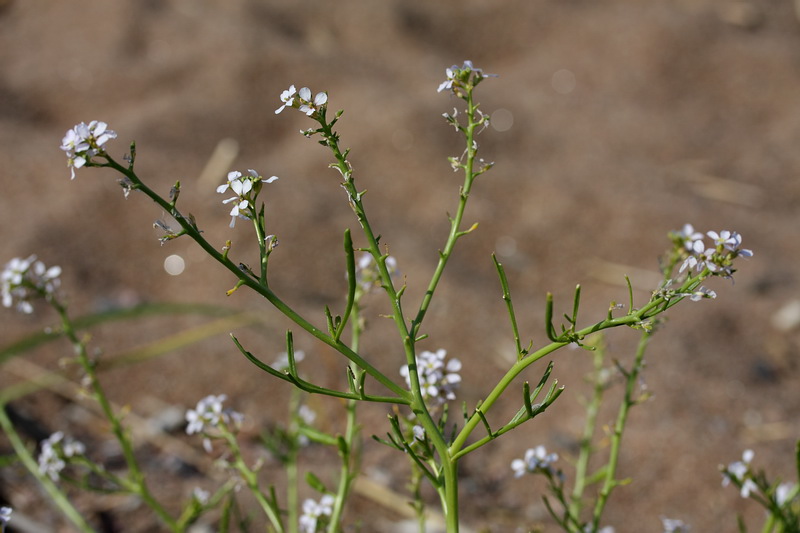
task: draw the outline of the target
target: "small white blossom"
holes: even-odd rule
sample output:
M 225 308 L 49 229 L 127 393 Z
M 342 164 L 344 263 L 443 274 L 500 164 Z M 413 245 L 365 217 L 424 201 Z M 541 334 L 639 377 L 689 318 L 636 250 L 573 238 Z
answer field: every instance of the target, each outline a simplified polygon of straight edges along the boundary
M 356 282 L 363 292 L 368 292 L 374 287 L 381 285 L 381 279 L 379 270 L 373 256 L 368 252 L 364 252 L 358 259 L 356 263 Z M 397 260 L 392 256 L 387 256 L 385 260 L 385 265 L 389 274 L 393 277 L 398 275 Z
M 199 401 L 195 409 L 188 410 L 186 414 L 186 420 L 188 424 L 185 432 L 190 435 L 197 433 L 205 433 L 210 429 L 218 428 L 222 424 L 227 425 L 232 422 L 238 425 L 244 418 L 242 414 L 230 409 L 224 409 L 222 404 L 228 397 L 224 394 L 216 396 L 212 395 L 207 396 Z
M 511 464 L 511 468 L 514 472 L 514 477 L 520 477 L 527 473 L 532 473 L 538 471 L 546 471 L 552 473 L 552 464 L 559 459 L 556 453 L 548 454 L 546 449 L 542 444 L 534 448 L 528 449 L 525 454 L 523 459 L 514 459 Z
M 796 488 L 795 484 L 789 482 L 785 482 L 780 484 L 775 490 L 775 500 L 779 507 L 781 507 L 790 500 L 790 497 Z
M 316 418 L 316 413 L 312 409 L 305 405 L 302 405 L 298 410 L 298 416 L 304 423 L 308 425 L 312 425 Z
M 661 518 L 664 529 L 664 533 L 689 533 L 690 527 L 681 520 L 673 519 L 663 517 Z
M 474 67 L 471 61 L 466 60 L 461 67 L 454 65 L 446 69 L 446 80 L 438 86 L 437 92 L 441 92 L 445 90 L 453 90 L 453 86 L 459 87 L 464 82 L 468 81 L 470 75 L 474 75 L 474 79 L 473 84 L 487 77 L 496 77 L 496 74 L 487 74 L 483 73 L 482 69 Z
M 16 302 L 17 309 L 21 312 L 29 314 L 33 312 L 32 300 L 42 297 L 48 299 L 52 298 L 60 284 L 61 267 L 56 266 L 48 268 L 40 261 L 36 261 L 36 256 L 32 255 L 26 259 L 14 258 L 8 262 L 0 276 L 0 280 L 3 306 L 10 307 Z
M 66 466 L 65 458 L 82 455 L 85 453 L 85 446 L 80 442 L 65 436 L 61 431 L 54 433 L 41 443 L 41 450 L 38 458 L 39 472 L 50 477 L 53 481 L 57 481 L 60 473 Z
M 412 431 L 415 439 L 422 442 L 424 441 L 426 436 L 426 432 L 423 426 L 419 425 L 415 425 L 412 427 Z
M 728 242 L 725 247 L 732 252 L 736 253 L 736 256 L 741 256 L 747 258 L 754 256 L 752 250 L 739 248 L 741 247 L 742 238 L 740 234 L 736 232 L 733 232 L 728 240 Z
M 289 360 L 287 352 L 281 352 L 275 360 L 271 364 L 272 367 L 277 370 L 285 370 L 289 368 Z M 301 362 L 305 357 L 305 352 L 301 350 L 295 350 L 293 353 L 295 362 Z
M 117 137 L 117 135 L 113 130 L 109 130 L 105 122 L 97 121 L 91 121 L 89 124 L 81 123 L 68 130 L 62 140 L 61 149 L 67 153 L 68 159 L 68 166 L 71 171 L 71 179 L 75 179 L 75 169 L 83 167 L 93 156 L 103 152 L 102 146 L 109 140 Z
M 758 489 L 753 480 L 745 478 L 749 471 L 749 465 L 754 456 L 754 452 L 748 449 L 743 452 L 742 460 L 729 464 L 723 473 L 723 477 L 722 486 L 724 487 L 728 485 L 733 478 L 742 483 L 740 493 L 743 498 L 747 498 L 751 491 Z
M 0 531 L 4 530 L 5 525 L 9 523 L 12 512 L 12 508 L 3 505 L 0 509 Z
M 317 524 L 320 517 L 325 516 L 331 516 L 335 500 L 332 495 L 323 495 L 319 502 L 312 499 L 307 499 L 303 502 L 302 509 L 302 514 L 299 519 L 299 525 L 301 533 L 316 533 L 317 529 Z
M 280 96 L 280 99 L 283 103 L 283 105 L 275 111 L 275 115 L 281 113 L 286 106 L 292 107 L 293 102 L 296 89 L 294 85 L 291 85 L 288 90 L 283 91 Z
M 453 357 L 445 364 L 446 350 L 440 349 L 435 352 L 425 351 L 417 355 L 417 369 L 421 391 L 423 398 L 432 402 L 432 407 L 440 405 L 446 401 L 455 399 L 455 390 L 461 382 L 461 377 L 458 373 L 461 369 L 461 362 Z M 407 385 L 411 386 L 408 364 L 400 368 L 400 374 L 405 378 Z
M 223 204 L 234 202 L 234 205 L 230 212 L 231 220 L 230 227 L 233 228 L 237 218 L 250 219 L 250 211 L 251 206 L 255 209 L 255 198 L 260 190 L 262 183 L 271 183 L 280 178 L 275 176 L 265 179 L 256 170 L 248 169 L 247 176 L 238 171 L 232 171 L 227 174 L 227 182 L 217 187 L 216 192 L 222 194 L 230 189 L 235 195 L 223 201 Z
M 326 92 L 317 93 L 312 99 L 312 94 L 309 88 L 305 87 L 300 89 L 298 96 L 300 101 L 299 110 L 309 116 L 318 111 L 321 107 L 327 103 L 328 96 Z
M 712 240 L 715 247 L 720 246 L 732 250 L 731 246 L 735 246 L 737 240 L 733 237 L 731 232 L 727 230 L 723 230 L 719 233 L 712 231 L 708 231 L 707 234 Z
M 210 493 L 198 487 L 195 487 L 192 492 L 192 496 L 196 501 L 202 505 L 206 505 L 209 501 Z
M 676 232 L 680 239 L 683 241 L 685 249 L 692 252 L 694 243 L 699 240 L 701 241 L 703 238 L 703 234 L 695 231 L 692 225 L 687 223 L 683 226 L 682 230 Z
M 691 301 L 698 301 L 704 298 L 708 298 L 713 299 L 717 297 L 715 291 L 706 288 L 701 286 L 692 293 L 689 297 Z

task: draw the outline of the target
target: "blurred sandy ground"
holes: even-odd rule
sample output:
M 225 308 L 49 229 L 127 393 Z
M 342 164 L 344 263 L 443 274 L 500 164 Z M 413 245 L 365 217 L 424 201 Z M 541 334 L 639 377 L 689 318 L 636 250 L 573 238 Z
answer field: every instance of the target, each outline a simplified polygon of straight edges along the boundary
M 266 361 L 281 351 L 286 322 L 250 295 L 223 296 L 233 281 L 183 240 L 160 247 L 152 222 L 164 215 L 143 196 L 124 199 L 112 173 L 84 168 L 72 183 L 59 144 L 64 131 L 79 121 L 104 120 L 120 135 L 108 148 L 119 158 L 136 139 L 138 174 L 165 194 L 177 178 L 184 184 L 180 205 L 195 215 L 211 243 L 232 239 L 240 261 L 255 261 L 248 223 L 229 230 L 227 210 L 213 190 L 229 169 L 253 168 L 282 179 L 266 187 L 269 224 L 282 243 L 271 261 L 272 285 L 288 301 L 323 325 L 323 305 L 340 306 L 344 285 L 340 238 L 345 227 L 358 229 L 324 149 L 296 133 L 311 124 L 297 112 L 274 115 L 280 92 L 291 84 L 329 91 L 330 108 L 346 110 L 339 127 L 374 223 L 407 279 L 406 309 L 416 308 L 444 240 L 461 181 L 445 160 L 464 149 L 440 116 L 460 103 L 436 90 L 447 66 L 467 59 L 499 77 L 482 84 L 479 99 L 496 124 L 479 137 L 483 156 L 497 165 L 478 182 L 465 220 L 480 229 L 462 241 L 429 318 L 425 349 L 444 348 L 465 362 L 462 398 L 473 404 L 502 373 L 513 346 L 490 254 L 495 251 L 506 266 L 525 337 L 541 343 L 544 293 L 549 290 L 566 309 L 575 283 L 583 284 L 585 322 L 603 315 L 610 300 L 625 300 L 624 273 L 633 275 L 638 298 L 647 298 L 668 233 L 690 221 L 697 229 L 736 229 L 757 256 L 742 265 L 735 286 L 716 282 L 717 300 L 682 306 L 652 343 L 646 379 L 655 399 L 633 413 L 620 475 L 634 477 L 634 484 L 616 491 L 606 518 L 621 533 L 659 530 L 659 516 L 682 518 L 699 531 L 734 530 L 733 508 L 757 522 L 761 511 L 721 487 L 717 465 L 737 460 L 745 447 L 755 448 L 758 463 L 791 480 L 791 452 L 798 435 L 797 328 L 772 326 L 773 313 L 798 297 L 798 198 L 800 194 L 800 27 L 791 2 L 659 1 L 555 2 L 404 1 L 276 2 L 248 0 L 118 1 L 6 1 L 0 12 L 0 229 L 7 258 L 32 254 L 64 268 L 64 289 L 76 314 L 143 301 L 215 302 L 265 313 L 269 327 L 242 333 Z M 511 479 L 508 463 L 539 442 L 568 457 L 581 427 L 579 401 L 588 359 L 576 351 L 559 356 L 554 374 L 569 389 L 553 412 L 463 462 L 464 521 L 500 532 L 541 523 L 554 530 L 541 503 L 541 483 Z M 253 371 L 221 334 L 215 341 L 105 377 L 117 400 L 145 410 L 145 399 L 187 406 L 206 394 L 224 392 L 259 425 L 281 416 L 285 389 Z M 99 332 L 95 340 L 111 355 L 195 323 L 177 318 L 147 325 Z M 400 365 L 400 347 L 380 344 L 388 330 L 376 298 L 365 353 L 389 373 Z M 298 335 L 298 345 L 318 359 L 308 370 L 331 387 L 342 383 L 343 367 L 327 350 Z M 368 444 L 365 469 L 402 488 L 402 465 L 387 470 L 378 464 L 392 454 Z M 42 322 L 5 312 L 0 336 L 5 343 L 41 326 Z M 225 140 L 238 154 L 228 167 L 199 180 L 216 147 Z M 388 530 L 375 506 L 362 498 L 353 503 L 367 530 Z M 64 428 L 55 402 L 25 404 L 53 430 Z M 636 334 L 621 331 L 610 340 L 615 358 L 629 359 Z M 383 433 L 384 407 L 366 409 L 365 434 Z M 183 256 L 187 270 L 173 278 L 161 266 L 171 253 Z M 29 358 L 47 366 L 66 348 L 53 346 Z M 517 409 L 516 392 L 500 408 L 499 420 Z M 337 409 L 316 398 L 311 405 L 321 411 Z

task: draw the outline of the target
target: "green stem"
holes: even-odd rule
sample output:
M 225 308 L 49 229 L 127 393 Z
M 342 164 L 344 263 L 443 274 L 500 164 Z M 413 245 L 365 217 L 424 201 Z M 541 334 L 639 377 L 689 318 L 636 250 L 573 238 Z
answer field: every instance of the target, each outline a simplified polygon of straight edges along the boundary
M 616 473 L 623 434 L 630 408 L 637 403 L 635 397 L 635 389 L 638 384 L 638 380 L 643 364 L 643 359 L 651 333 L 644 332 L 640 338 L 633 366 L 627 375 L 624 399 L 620 406 L 611 441 L 611 445 L 609 453 L 609 460 L 606 467 L 603 484 L 594 507 L 593 516 L 593 524 L 596 531 L 605 506 L 610 494 L 618 484 Z
M 8 438 L 16 454 L 28 470 L 38 481 L 48 495 L 59 509 L 74 525 L 80 532 L 93 532 L 94 530 L 85 520 L 81 514 L 74 508 L 65 495 L 50 478 L 39 471 L 38 464 L 20 438 L 6 412 L 5 404 L 0 404 L 0 426 Z
M 643 307 L 624 316 L 604 320 L 575 332 L 575 338 L 582 339 L 592 333 L 615 327 L 626 326 L 635 326 L 645 320 L 655 317 L 681 301 L 683 297 L 676 297 L 669 299 L 662 297 L 655 297 Z M 543 347 L 515 363 L 505 374 L 481 404 L 481 410 L 485 416 L 493 405 L 501 396 L 515 378 L 529 366 L 542 358 L 571 343 L 567 341 L 556 341 Z M 464 426 L 450 446 L 451 454 L 458 456 L 470 434 L 481 424 L 481 417 L 475 412 L 467 421 Z M 688 279 L 678 291 L 685 292 L 691 287 L 698 285 L 709 271 L 705 271 L 695 277 Z
M 141 191 L 157 204 L 174 217 L 188 236 L 194 240 L 204 251 L 229 271 L 234 274 L 241 284 L 247 286 L 268 300 L 275 308 L 313 336 L 334 349 L 363 369 L 378 382 L 398 396 L 398 403 L 407 403 L 410 398 L 409 393 L 340 341 L 336 340 L 322 330 L 314 326 L 278 297 L 273 291 L 245 272 L 240 267 L 214 248 L 201 234 L 199 230 L 192 224 L 174 207 L 143 183 L 133 171 L 120 165 L 109 156 L 105 155 L 108 162 L 98 166 L 107 166 L 125 175 L 130 180 L 133 189 Z
M 583 495 L 585 488 L 589 462 L 592 452 L 592 439 L 596 429 L 596 421 L 605 387 L 601 375 L 605 353 L 604 346 L 597 346 L 593 353 L 594 373 L 594 389 L 592 398 L 587 407 L 587 417 L 580 443 L 580 450 L 576 465 L 575 483 L 573 489 L 567 513 L 574 519 L 578 520 L 583 504 Z
M 338 483 L 335 500 L 327 533 L 337 533 L 342 531 L 342 518 L 345 504 L 348 499 L 353 483 L 358 473 L 357 463 L 360 429 L 357 423 L 357 410 L 358 404 L 356 400 L 350 399 L 346 405 L 346 429 L 344 435 L 344 447 L 339 450 L 341 463 Z M 353 295 L 353 301 L 351 309 L 352 320 L 351 325 L 351 336 L 350 347 L 354 352 L 358 352 L 360 339 L 363 329 L 360 305 L 359 306 L 360 297 L 364 294 L 359 291 Z M 350 369 L 358 383 L 359 373 L 364 372 L 351 362 Z
M 100 406 L 105 417 L 111 425 L 112 432 L 119 443 L 129 472 L 130 479 L 125 484 L 127 489 L 136 494 L 151 508 L 165 525 L 172 531 L 179 531 L 177 522 L 172 518 L 151 493 L 146 483 L 145 477 L 139 466 L 134 453 L 133 445 L 119 418 L 114 412 L 95 371 L 95 363 L 91 361 L 87 353 L 85 343 L 79 339 L 73 327 L 65 307 L 52 298 L 50 302 L 60 316 L 62 331 L 72 345 L 78 360 L 88 377 L 94 398 Z
M 281 520 L 280 515 L 273 502 L 270 502 L 260 489 L 256 472 L 250 469 L 245 462 L 242 456 L 236 437 L 225 424 L 220 424 L 219 427 L 226 441 L 234 459 L 232 466 L 237 470 L 264 512 L 273 527 L 277 533 L 284 533 L 285 529 Z

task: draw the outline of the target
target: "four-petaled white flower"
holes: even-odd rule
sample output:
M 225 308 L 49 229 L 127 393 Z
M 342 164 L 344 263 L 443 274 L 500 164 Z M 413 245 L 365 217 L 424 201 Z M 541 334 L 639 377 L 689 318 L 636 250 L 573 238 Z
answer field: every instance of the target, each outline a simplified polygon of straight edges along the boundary
M 216 188 L 217 193 L 223 194 L 230 189 L 236 195 L 223 201 L 223 204 L 234 202 L 234 205 L 230 212 L 231 220 L 230 227 L 233 228 L 237 218 L 251 219 L 251 209 L 255 209 L 255 198 L 260 190 L 262 183 L 271 183 L 280 178 L 275 176 L 265 179 L 256 170 L 248 169 L 247 176 L 238 171 L 232 171 L 227 174 L 227 182 L 221 185 Z
M 299 110 L 309 116 L 315 113 L 321 107 L 326 104 L 328 98 L 327 93 L 323 92 L 317 93 L 312 99 L 312 94 L 309 88 L 305 87 L 300 89 L 298 94 L 300 101 Z
M 39 472 L 50 477 L 53 481 L 57 481 L 60 473 L 66 466 L 65 458 L 82 455 L 85 453 L 85 446 L 80 442 L 65 436 L 61 431 L 54 433 L 41 443 L 41 450 L 38 458 Z
M 40 261 L 36 261 L 36 256 L 32 255 L 26 259 L 14 258 L 8 262 L 0 275 L 0 281 L 3 305 L 10 308 L 16 300 L 16 306 L 19 311 L 28 314 L 33 312 L 32 301 L 37 298 L 52 298 L 60 284 L 61 267 L 55 266 L 48 268 Z
M 446 351 L 442 348 L 435 352 L 425 351 L 416 356 L 418 377 L 423 398 L 432 402 L 430 406 L 435 407 L 442 404 L 446 401 L 455 399 L 455 390 L 461 381 L 461 377 L 458 373 L 461 369 L 461 362 L 457 359 L 453 358 L 445 363 Z M 407 385 L 411 386 L 410 375 L 408 365 L 404 365 L 400 370 L 400 374 L 405 378 Z
M 291 85 L 288 89 L 282 92 L 279 99 L 283 102 L 283 105 L 275 111 L 275 115 L 281 113 L 286 106 L 292 107 L 295 94 L 296 94 L 296 89 L 294 85 Z
M 317 523 L 320 517 L 325 516 L 331 516 L 335 499 L 332 495 L 325 494 L 318 502 L 312 499 L 307 499 L 303 502 L 302 509 L 302 514 L 299 519 L 299 525 L 301 533 L 316 533 L 317 527 Z
M 514 459 L 511 464 L 511 468 L 514 472 L 514 477 L 520 477 L 527 473 L 532 473 L 538 471 L 553 472 L 552 468 L 552 464 L 559 459 L 556 453 L 548 454 L 546 449 L 542 444 L 534 448 L 528 449 L 525 454 L 523 459 Z
M 82 167 L 95 155 L 99 154 L 103 151 L 102 146 L 109 140 L 117 137 L 116 131 L 110 130 L 105 122 L 99 121 L 91 121 L 88 125 L 82 122 L 66 132 L 62 140 L 61 149 L 67 153 L 68 159 L 68 166 L 71 171 L 71 179 L 75 179 L 75 170 Z
M 707 234 L 713 241 L 715 247 L 721 246 L 730 250 L 734 249 L 730 246 L 735 246 L 736 240 L 733 236 L 731 232 L 727 230 L 723 230 L 719 233 L 712 231 L 708 231 Z

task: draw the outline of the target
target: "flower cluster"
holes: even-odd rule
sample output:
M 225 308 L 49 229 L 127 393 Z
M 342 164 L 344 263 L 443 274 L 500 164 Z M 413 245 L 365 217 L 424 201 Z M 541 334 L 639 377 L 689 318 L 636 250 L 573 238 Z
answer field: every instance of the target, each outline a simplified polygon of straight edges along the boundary
M 685 258 L 679 269 L 680 272 L 693 269 L 697 272 L 701 272 L 707 269 L 711 275 L 721 276 L 730 279 L 735 271 L 732 267 L 733 260 L 739 256 L 748 258 L 753 256 L 753 251 L 741 248 L 742 238 L 739 233 L 725 230 L 719 232 L 709 231 L 704 235 L 695 231 L 692 225 L 686 224 L 681 231 L 673 233 L 675 240 L 682 244 L 684 251 Z M 711 246 L 707 245 L 705 241 L 705 235 L 711 239 Z M 697 299 L 704 297 L 700 294 Z
M 53 481 L 57 481 L 60 473 L 66 466 L 64 459 L 85 454 L 85 446 L 80 442 L 64 436 L 60 431 L 53 434 L 41 443 L 41 450 L 38 458 L 39 472 L 50 477 Z
M 10 308 L 16 300 L 16 307 L 21 312 L 29 314 L 33 312 L 32 300 L 41 297 L 49 299 L 53 297 L 60 284 L 61 267 L 56 266 L 48 268 L 40 261 L 36 261 L 36 256 L 32 255 L 26 259 L 14 258 L 6 264 L 0 278 L 3 305 Z
M 431 408 L 440 405 L 446 401 L 455 399 L 455 390 L 461 381 L 461 377 L 458 373 L 461 368 L 461 362 L 457 359 L 452 358 L 445 364 L 446 350 L 440 349 L 435 352 L 425 351 L 416 356 L 417 368 L 422 396 L 426 400 L 432 402 Z M 411 386 L 408 364 L 400 368 L 400 374 L 405 378 L 407 385 Z
M 557 453 L 547 453 L 546 449 L 542 444 L 534 448 L 528 449 L 525 453 L 524 458 L 520 459 L 514 459 L 511 464 L 511 468 L 514 472 L 514 476 L 518 478 L 522 476 L 526 473 L 545 472 L 553 474 L 552 464 L 559 459 Z
M 753 450 L 748 449 L 743 452 L 742 460 L 729 464 L 727 468 L 723 470 L 723 478 L 722 487 L 727 486 L 731 481 L 735 481 L 740 487 L 740 493 L 743 498 L 749 497 L 750 493 L 758 488 L 756 484 L 747 476 L 750 472 L 750 463 L 754 456 Z
M 113 131 L 109 130 L 105 122 L 97 121 L 91 121 L 88 125 L 82 122 L 66 132 L 62 140 L 62 144 L 60 148 L 67 153 L 68 159 L 68 166 L 71 171 L 71 179 L 75 179 L 75 169 L 83 167 L 94 156 L 103 152 L 103 146 L 108 140 L 116 138 L 117 134 Z
M 216 192 L 222 194 L 230 189 L 235 195 L 223 201 L 223 204 L 234 202 L 234 206 L 230 212 L 231 220 L 230 227 L 233 228 L 237 217 L 244 219 L 251 219 L 251 213 L 255 208 L 255 200 L 261 189 L 263 183 L 271 183 L 279 178 L 276 175 L 266 179 L 253 169 L 248 169 L 247 176 L 238 171 L 233 171 L 228 173 L 226 183 L 217 187 Z
M 328 98 L 327 92 L 321 92 L 314 95 L 308 87 L 303 87 L 298 92 L 293 84 L 288 89 L 282 92 L 280 99 L 283 104 L 274 112 L 277 114 L 281 113 L 285 107 L 296 108 L 308 116 L 312 116 L 326 105 Z
M 447 79 L 439 85 L 437 91 L 440 92 L 447 90 L 451 91 L 457 96 L 461 96 L 463 88 L 470 84 L 474 86 L 487 77 L 497 77 L 497 74 L 487 74 L 483 73 L 482 69 L 474 67 L 471 61 L 466 60 L 461 67 L 454 65 L 446 69 L 446 73 Z
M 332 495 L 323 495 L 319 502 L 312 499 L 306 499 L 303 504 L 302 508 L 303 512 L 299 519 L 299 525 L 301 533 L 316 533 L 318 520 L 323 516 L 331 516 L 335 500 Z
M 366 252 L 361 255 L 356 263 L 356 282 L 359 288 L 365 293 L 369 292 L 372 288 L 381 285 L 381 279 L 379 269 L 371 253 Z M 396 259 L 392 256 L 388 256 L 385 260 L 386 267 L 390 275 L 394 276 L 398 274 L 397 264 Z
M 240 425 L 244 418 L 242 414 L 230 409 L 223 408 L 223 403 L 228 397 L 224 394 L 216 396 L 212 395 L 207 396 L 198 402 L 195 409 L 188 410 L 185 417 L 187 422 L 186 433 L 190 435 L 197 433 L 207 434 L 209 430 L 220 429 L 227 430 L 227 426 L 232 422 L 237 426 Z M 207 437 L 202 444 L 208 453 L 212 450 L 210 441 Z

